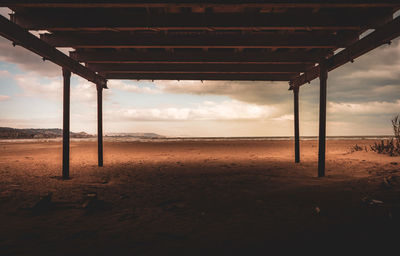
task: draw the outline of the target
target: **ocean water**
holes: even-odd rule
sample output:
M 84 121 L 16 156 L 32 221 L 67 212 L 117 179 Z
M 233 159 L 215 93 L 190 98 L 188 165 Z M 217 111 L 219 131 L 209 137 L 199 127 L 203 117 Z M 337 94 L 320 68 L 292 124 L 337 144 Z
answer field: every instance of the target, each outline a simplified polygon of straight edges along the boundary
M 242 140 L 260 141 L 283 140 L 294 140 L 294 136 L 272 137 L 176 137 L 154 138 L 146 138 L 114 136 L 104 136 L 103 140 L 107 142 L 133 142 L 135 141 L 146 142 L 187 141 L 219 141 Z M 381 140 L 390 139 L 394 136 L 387 135 L 381 136 L 327 136 L 327 140 Z M 0 139 L 0 143 L 27 143 L 50 142 L 61 142 L 63 138 L 49 138 L 27 139 Z M 92 138 L 72 138 L 69 140 L 73 142 L 80 141 L 97 141 L 97 136 Z M 316 140 L 319 138 L 316 136 L 301 136 L 300 139 L 303 140 Z

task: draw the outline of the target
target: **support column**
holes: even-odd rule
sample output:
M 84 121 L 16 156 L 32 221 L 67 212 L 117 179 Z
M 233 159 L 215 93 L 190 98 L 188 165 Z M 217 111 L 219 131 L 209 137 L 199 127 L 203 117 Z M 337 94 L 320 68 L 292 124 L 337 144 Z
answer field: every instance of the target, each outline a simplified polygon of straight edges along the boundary
M 101 85 L 97 85 L 97 117 L 98 125 L 97 123 L 98 129 L 98 166 L 102 167 L 103 165 L 103 133 L 102 110 L 102 94 L 103 88 Z
M 299 86 L 298 88 L 297 86 L 293 88 L 294 98 L 294 123 L 295 143 L 295 163 L 299 163 L 300 161 L 300 157 L 299 130 Z
M 63 159 L 62 178 L 65 179 L 69 179 L 69 164 L 70 137 L 70 82 L 71 72 L 63 67 L 62 71 L 63 75 Z
M 319 64 L 320 68 L 320 98 L 319 121 L 319 147 L 318 170 L 318 177 L 325 177 L 325 159 L 326 137 L 326 102 L 327 82 L 328 74 L 325 61 L 323 61 Z

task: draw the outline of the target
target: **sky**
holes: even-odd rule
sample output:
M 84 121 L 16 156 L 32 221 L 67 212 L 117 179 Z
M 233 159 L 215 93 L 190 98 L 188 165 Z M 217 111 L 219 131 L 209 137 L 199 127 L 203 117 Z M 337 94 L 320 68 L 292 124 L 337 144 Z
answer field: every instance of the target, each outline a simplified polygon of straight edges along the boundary
M 289 91 L 287 82 L 177 81 L 141 81 L 111 80 L 108 84 L 109 89 L 103 91 L 104 133 L 127 132 L 151 132 L 168 136 L 293 136 L 293 92 Z M 327 110 L 327 136 L 392 135 L 391 118 L 400 113 L 400 40 L 396 39 L 389 45 L 384 45 L 365 55 L 329 73 L 328 77 Z M 44 61 L 38 56 L 19 46 L 13 47 L 10 41 L 0 37 L 0 126 L 20 128 L 62 128 L 62 72 L 60 67 L 48 61 Z M 73 74 L 71 81 L 71 130 L 76 132 L 83 131 L 96 134 L 96 89 L 95 85 Z M 319 86 L 319 79 L 300 87 L 300 136 L 318 136 Z M 3 15 L 8 11 L 0 10 Z M 68 52 L 69 48 L 62 51 Z

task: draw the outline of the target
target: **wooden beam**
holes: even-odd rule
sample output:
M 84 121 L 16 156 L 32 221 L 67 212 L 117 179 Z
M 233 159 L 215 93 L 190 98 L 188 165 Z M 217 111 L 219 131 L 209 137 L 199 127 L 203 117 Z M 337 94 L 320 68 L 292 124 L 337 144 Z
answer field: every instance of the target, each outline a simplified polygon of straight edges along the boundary
M 188 51 L 180 52 L 176 51 L 172 53 L 163 51 L 164 52 L 148 52 L 118 51 L 75 51 L 70 53 L 70 57 L 80 62 L 93 63 L 138 63 L 161 64 L 173 63 L 177 64 L 194 63 L 205 64 L 209 63 L 220 64 L 309 64 L 318 62 L 320 58 L 329 53 L 326 51 L 320 51 L 316 53 L 311 53 L 303 51 L 289 52 L 249 52 L 245 53 L 223 52 L 210 52 Z
M 137 80 L 208 80 L 243 81 L 289 81 L 292 77 L 296 76 L 296 73 L 288 74 L 234 74 L 226 74 L 222 73 L 216 74 L 210 74 L 186 73 L 184 74 L 180 73 L 172 74 L 148 73 L 144 74 L 138 73 L 109 73 L 104 76 L 108 79 L 114 79 Z
M 92 71 L 78 63 L 78 62 L 69 57 L 53 47 L 44 42 L 32 34 L 0 15 L 0 35 L 6 38 L 14 43 L 23 47 L 41 56 L 47 60 L 49 60 L 62 67 L 92 82 L 96 84 L 100 84 L 106 87 L 106 80 Z
M 327 60 L 327 70 L 331 71 L 353 60 L 358 57 L 363 55 L 372 50 L 384 44 L 388 43 L 392 40 L 400 36 L 400 17 L 397 18 L 389 22 L 363 38 L 356 42 L 352 45 L 341 51 Z M 290 82 L 293 87 L 302 85 L 315 79 L 319 77 L 320 71 L 320 66 L 315 66 L 303 74 L 297 77 Z
M 377 9 L 373 14 L 368 8 L 368 12 L 358 12 L 352 13 L 348 12 L 314 13 L 292 13 L 288 14 L 266 13 L 214 13 L 210 14 L 204 13 L 158 14 L 154 14 L 127 12 L 120 11 L 114 12 L 107 9 L 107 11 L 86 13 L 80 12 L 50 12 L 48 8 L 45 12 L 37 12 L 32 9 L 32 13 L 18 13 L 11 15 L 12 21 L 24 28 L 31 30 L 70 31 L 114 31 L 167 30 L 248 30 L 252 31 L 265 30 L 356 30 L 373 28 L 372 24 L 368 21 L 375 15 L 379 14 Z
M 41 34 L 41 39 L 45 42 L 55 47 L 92 48 L 329 48 L 327 49 L 344 47 L 354 42 L 356 38 L 355 35 L 349 36 L 338 36 L 331 34 L 297 33 L 292 34 L 262 33 L 243 35 L 237 34 L 233 35 L 229 34 L 202 34 L 169 33 L 166 35 L 155 33 L 132 34 L 120 32 L 85 33 L 63 32 L 55 34 Z
M 235 73 L 298 73 L 303 72 L 308 69 L 311 65 L 295 64 L 146 64 L 91 64 L 91 63 L 86 66 L 92 70 L 101 73 L 178 73 L 228 73 L 226 72 Z
M 234 6 L 238 8 L 322 8 L 344 8 L 377 7 L 387 7 L 398 6 L 399 4 L 397 0 L 382 0 L 378 1 L 374 0 L 330 0 L 326 1 L 322 0 L 266 0 L 254 0 L 250 1 L 232 0 L 227 1 L 219 0 L 207 0 L 201 1 L 197 0 L 181 1 L 149 0 L 150 1 L 136 0 L 122 0 L 116 1 L 108 0 L 89 0 L 85 1 L 77 0 L 5 0 L 0 2 L 0 6 L 7 7 L 44 7 L 67 8 L 116 8 L 139 7 L 155 7 L 164 8 L 173 7 L 210 8 L 214 7 L 221 8 L 225 6 Z

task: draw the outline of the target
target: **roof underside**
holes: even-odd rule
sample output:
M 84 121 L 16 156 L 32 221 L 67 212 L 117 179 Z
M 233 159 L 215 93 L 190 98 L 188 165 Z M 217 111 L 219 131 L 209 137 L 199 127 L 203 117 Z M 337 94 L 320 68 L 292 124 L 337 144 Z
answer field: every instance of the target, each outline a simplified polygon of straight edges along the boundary
M 26 1 L 2 1 L 1 6 L 6 6 L 14 10 L 10 20 L 21 27 L 30 30 L 41 31 L 40 39 L 53 47 L 70 47 L 74 49 L 70 54 L 71 58 L 82 63 L 90 70 L 107 79 L 159 79 L 194 80 L 243 80 L 288 81 L 296 85 L 300 85 L 319 76 L 317 63 L 323 60 L 331 60 L 329 69 L 333 69 L 366 52 L 366 48 L 373 48 L 394 38 L 399 35 L 398 19 L 394 25 L 393 15 L 400 7 L 400 1 L 339 0 L 245 1 L 182 1 L 178 3 L 174 1 L 88 1 L 84 2 L 73 0 L 48 0 Z M 391 26 L 382 37 L 369 39 L 369 46 L 359 36 L 369 29 L 378 29 L 385 26 Z M 334 56 L 340 47 L 356 53 L 346 57 Z

